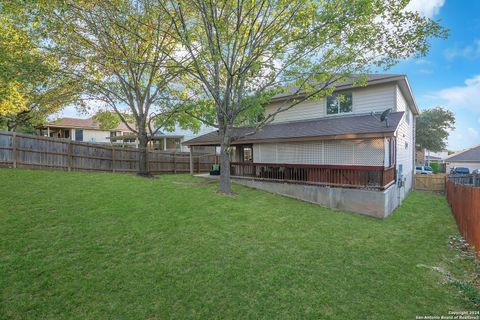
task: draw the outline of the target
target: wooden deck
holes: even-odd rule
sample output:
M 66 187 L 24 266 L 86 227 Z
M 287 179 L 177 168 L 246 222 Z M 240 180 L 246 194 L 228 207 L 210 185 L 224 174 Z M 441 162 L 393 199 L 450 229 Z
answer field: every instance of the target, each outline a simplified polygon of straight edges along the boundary
M 244 178 L 283 182 L 320 185 L 353 188 L 386 189 L 395 182 L 395 166 L 385 168 L 382 166 L 345 166 L 323 165 L 285 164 L 265 163 L 231 162 L 231 176 L 237 178 Z

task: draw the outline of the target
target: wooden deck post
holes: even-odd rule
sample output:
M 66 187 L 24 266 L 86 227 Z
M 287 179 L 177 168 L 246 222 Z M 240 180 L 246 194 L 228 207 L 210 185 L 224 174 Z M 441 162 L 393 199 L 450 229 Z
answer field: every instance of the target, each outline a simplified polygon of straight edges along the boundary
M 12 141 L 11 139 L 12 147 L 12 156 L 13 168 L 17 168 L 17 137 L 15 131 L 12 135 Z
M 193 146 L 190 146 L 190 154 L 189 158 L 190 162 L 189 168 L 190 166 L 190 173 L 192 176 L 194 172 L 193 163 Z

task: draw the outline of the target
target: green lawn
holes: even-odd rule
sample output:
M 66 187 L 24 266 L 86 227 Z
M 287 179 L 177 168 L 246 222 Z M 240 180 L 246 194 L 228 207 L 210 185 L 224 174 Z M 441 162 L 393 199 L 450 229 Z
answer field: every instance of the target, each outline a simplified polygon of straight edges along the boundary
M 237 196 L 229 197 L 215 193 L 216 185 L 187 175 L 171 175 L 148 179 L 122 174 L 74 173 L 0 169 L 0 319 L 209 319 L 213 318 L 288 319 L 415 319 L 415 315 L 445 315 L 450 310 L 469 310 L 473 308 L 453 286 L 442 284 L 442 275 L 433 269 L 455 256 L 447 246 L 449 236 L 458 233 L 444 197 L 413 192 L 398 211 L 384 221 L 358 215 L 325 209 L 318 206 L 237 186 Z

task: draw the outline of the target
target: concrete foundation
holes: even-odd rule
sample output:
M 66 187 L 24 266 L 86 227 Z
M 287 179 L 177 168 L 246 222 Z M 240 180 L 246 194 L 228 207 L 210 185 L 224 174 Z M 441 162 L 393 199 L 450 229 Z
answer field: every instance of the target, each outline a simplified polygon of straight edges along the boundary
M 254 188 L 320 205 L 325 207 L 358 213 L 382 219 L 388 217 L 400 204 L 403 199 L 408 193 L 409 189 L 395 185 L 390 186 L 388 189 L 380 191 L 373 190 L 355 189 L 296 184 L 284 183 L 249 179 L 239 178 L 232 178 L 232 182 L 249 187 Z

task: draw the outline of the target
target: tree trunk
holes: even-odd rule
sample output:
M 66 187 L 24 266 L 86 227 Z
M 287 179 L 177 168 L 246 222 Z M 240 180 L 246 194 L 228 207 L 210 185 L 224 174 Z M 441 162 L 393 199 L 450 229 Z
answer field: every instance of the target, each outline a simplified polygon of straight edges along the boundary
M 9 120 L 7 122 L 7 131 L 15 131 L 16 128 L 16 124 L 15 123 L 11 123 L 13 122 Z
M 148 137 L 146 131 L 142 130 L 139 130 L 138 135 L 139 143 L 138 147 L 139 151 L 139 168 L 138 175 L 144 176 L 148 176 L 151 174 L 148 170 L 148 162 L 147 164 L 148 158 L 147 156 L 148 152 L 147 146 L 148 142 Z
M 230 171 L 230 138 L 228 133 L 225 133 L 222 141 L 220 153 L 221 159 L 220 182 L 220 187 L 219 192 L 226 194 L 231 194 L 232 192 L 231 186 Z

